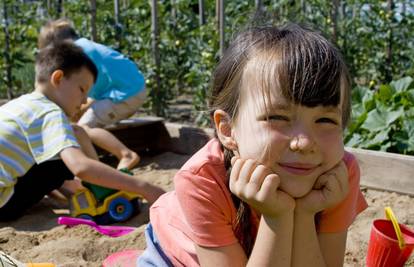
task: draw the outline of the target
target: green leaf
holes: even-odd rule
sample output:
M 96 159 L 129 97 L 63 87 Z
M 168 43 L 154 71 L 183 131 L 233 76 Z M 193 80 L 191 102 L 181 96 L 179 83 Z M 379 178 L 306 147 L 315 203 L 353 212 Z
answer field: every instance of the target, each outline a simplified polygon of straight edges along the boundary
M 385 110 L 379 107 L 378 108 L 373 110 L 369 112 L 367 118 L 363 124 L 362 123 L 361 127 L 372 132 L 379 131 L 383 130 L 390 126 L 396 120 L 404 115 L 404 113 L 402 109 L 395 111 L 389 111 L 385 109 Z
M 379 88 L 379 89 L 376 94 L 378 100 L 379 100 L 383 103 L 385 103 L 390 100 L 391 100 L 394 94 L 395 94 L 395 90 L 389 85 L 381 85 Z
M 413 81 L 413 78 L 409 77 L 405 77 L 396 81 L 392 81 L 390 84 L 397 92 L 401 92 L 405 91 L 409 88 Z
M 355 133 L 356 134 L 353 134 L 351 138 L 345 143 L 346 146 L 351 147 L 358 147 L 361 142 L 363 141 L 363 137 L 359 134 Z

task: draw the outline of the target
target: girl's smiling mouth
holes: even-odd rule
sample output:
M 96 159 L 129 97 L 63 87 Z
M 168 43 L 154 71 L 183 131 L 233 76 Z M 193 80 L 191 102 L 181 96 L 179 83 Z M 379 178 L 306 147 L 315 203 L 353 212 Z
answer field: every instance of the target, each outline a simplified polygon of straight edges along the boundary
M 314 172 L 320 165 L 319 164 L 315 164 L 297 163 L 293 162 L 291 163 L 279 163 L 278 165 L 284 170 L 290 173 L 297 175 L 305 176 L 310 174 Z

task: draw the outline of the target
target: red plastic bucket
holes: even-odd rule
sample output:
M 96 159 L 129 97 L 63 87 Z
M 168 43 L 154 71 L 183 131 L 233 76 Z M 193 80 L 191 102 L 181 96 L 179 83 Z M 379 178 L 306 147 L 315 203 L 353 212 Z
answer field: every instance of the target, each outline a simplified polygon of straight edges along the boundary
M 398 224 L 401 230 L 402 237 L 404 238 L 405 244 L 402 248 L 400 248 L 399 241 L 394 227 L 392 221 L 380 219 L 374 221 L 371 230 L 370 240 L 369 240 L 367 257 L 366 262 L 366 267 L 401 267 L 408 259 L 414 247 L 414 232 L 404 225 Z

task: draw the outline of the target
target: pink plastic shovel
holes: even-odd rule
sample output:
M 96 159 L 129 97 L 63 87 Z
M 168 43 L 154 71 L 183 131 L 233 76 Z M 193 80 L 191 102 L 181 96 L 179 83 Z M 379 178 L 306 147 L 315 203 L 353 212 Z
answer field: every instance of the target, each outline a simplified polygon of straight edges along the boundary
M 58 224 L 70 226 L 73 226 L 82 224 L 87 225 L 93 228 L 99 232 L 99 233 L 112 237 L 117 237 L 128 234 L 136 229 L 135 227 L 123 226 L 104 226 L 96 224 L 94 221 L 89 220 L 80 218 L 68 217 L 63 216 L 58 218 Z

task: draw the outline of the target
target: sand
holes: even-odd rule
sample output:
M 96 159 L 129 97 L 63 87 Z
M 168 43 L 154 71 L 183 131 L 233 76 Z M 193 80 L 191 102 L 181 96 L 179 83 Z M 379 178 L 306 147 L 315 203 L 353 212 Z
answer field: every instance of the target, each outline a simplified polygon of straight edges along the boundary
M 87 226 L 78 226 L 70 228 L 56 224 L 58 217 L 69 213 L 67 208 L 46 197 L 42 202 L 33 207 L 28 214 L 17 220 L 6 224 L 0 222 L 0 250 L 23 262 L 52 262 L 61 267 L 101 266 L 103 260 L 110 254 L 121 250 L 132 249 L 143 249 L 145 245 L 144 231 L 145 225 L 148 221 L 148 208 L 145 204 L 142 212 L 124 224 L 137 227 L 136 231 L 121 237 L 113 238 L 102 235 Z M 362 189 L 370 207 L 360 215 L 350 228 L 348 238 L 345 262 L 345 266 L 364 266 L 368 242 L 372 221 L 378 218 L 384 218 L 384 206 L 391 206 L 400 222 L 414 228 L 414 198 L 400 194 Z M 138 167 L 134 169 L 134 174 L 146 180 L 151 181 L 167 190 L 173 190 L 172 178 L 180 166 L 188 159 L 188 155 L 180 155 L 172 153 L 165 153 L 151 157 L 145 156 Z M 414 256 L 408 261 L 407 266 L 414 266 Z

